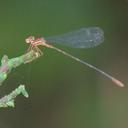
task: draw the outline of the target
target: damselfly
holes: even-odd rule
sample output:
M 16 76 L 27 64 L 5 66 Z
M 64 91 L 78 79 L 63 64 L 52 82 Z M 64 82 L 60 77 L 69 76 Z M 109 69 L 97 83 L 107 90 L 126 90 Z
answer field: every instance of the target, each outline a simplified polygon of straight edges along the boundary
M 65 45 L 76 48 L 90 48 L 98 45 L 104 41 L 104 32 L 98 27 L 90 27 L 88 28 L 82 28 L 78 30 L 76 30 L 72 32 L 68 32 L 68 33 L 56 36 L 49 37 L 43 38 L 43 37 L 35 39 L 34 36 L 31 36 L 26 39 L 26 43 L 30 43 L 30 47 L 29 47 L 28 51 L 33 50 L 38 53 L 39 56 L 42 55 L 42 51 L 37 47 L 40 46 L 44 46 L 55 50 L 77 61 L 93 69 L 102 74 L 111 80 L 117 85 L 121 87 L 124 87 L 124 84 L 120 81 L 98 68 L 78 58 L 50 44 L 56 43 Z

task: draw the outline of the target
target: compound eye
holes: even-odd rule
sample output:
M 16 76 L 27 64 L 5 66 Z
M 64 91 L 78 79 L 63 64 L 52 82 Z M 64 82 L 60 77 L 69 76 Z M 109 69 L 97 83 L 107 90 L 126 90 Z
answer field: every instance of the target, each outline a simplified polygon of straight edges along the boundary
M 30 41 L 28 38 L 26 39 L 25 40 L 26 43 L 30 43 Z
M 28 37 L 25 41 L 26 43 L 30 43 L 34 41 L 34 36 L 32 36 Z

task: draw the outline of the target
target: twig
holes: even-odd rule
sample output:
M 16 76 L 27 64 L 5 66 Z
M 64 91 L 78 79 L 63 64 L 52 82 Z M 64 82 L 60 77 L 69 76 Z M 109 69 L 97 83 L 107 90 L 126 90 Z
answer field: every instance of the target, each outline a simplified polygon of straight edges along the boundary
M 14 104 L 14 100 L 17 96 L 21 94 L 27 98 L 28 98 L 28 94 L 26 90 L 25 91 L 25 86 L 23 85 L 21 85 L 9 94 L 0 99 L 0 108 L 3 107 L 14 107 L 15 105 Z
M 9 59 L 7 55 L 5 55 L 2 57 L 0 69 L 0 85 L 2 85 L 2 84 L 7 77 L 8 73 L 10 73 L 12 69 L 17 67 L 21 65 L 21 64 L 25 64 L 30 62 L 38 58 L 39 57 L 38 54 L 39 53 L 37 53 L 32 50 L 31 51 L 21 56 L 15 58 Z
M 21 65 L 22 64 L 30 63 L 32 61 L 36 59 L 40 56 L 39 53 L 32 50 L 31 51 L 21 56 L 15 58 L 9 59 L 7 55 L 5 55 L 2 57 L 0 69 L 0 85 L 2 85 L 2 84 L 6 79 L 8 75 L 11 71 L 12 69 L 17 67 Z M 0 99 L 0 107 L 14 107 L 14 99 L 15 99 L 17 95 L 21 94 L 25 96 L 26 97 L 28 97 L 28 93 L 26 92 L 25 87 L 24 85 L 20 85 L 18 88 L 13 91 L 8 95 L 7 95 Z

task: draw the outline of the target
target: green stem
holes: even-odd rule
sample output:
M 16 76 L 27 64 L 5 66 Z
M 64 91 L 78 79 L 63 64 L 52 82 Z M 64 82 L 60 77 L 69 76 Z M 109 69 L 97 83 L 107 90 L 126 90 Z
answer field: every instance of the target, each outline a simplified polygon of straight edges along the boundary
M 0 85 L 2 85 L 2 84 L 6 79 L 8 75 L 11 71 L 12 69 L 17 67 L 21 65 L 22 64 L 30 63 L 31 62 L 36 59 L 41 55 L 37 54 L 39 53 L 32 50 L 30 52 L 26 53 L 21 56 L 14 58 L 9 59 L 7 55 L 5 55 L 2 57 L 0 69 Z M 5 96 L 0 99 L 0 107 L 14 107 L 14 99 L 15 99 L 17 95 L 21 94 L 25 96 L 26 97 L 28 97 L 28 94 L 26 90 L 25 89 L 24 85 L 21 85 L 13 91 L 8 95 Z
M 7 55 L 5 55 L 2 57 L 0 69 L 0 86 L 2 84 L 7 77 L 8 73 L 10 73 L 12 69 L 17 67 L 21 65 L 22 64 L 30 63 L 32 61 L 38 58 L 39 57 L 38 54 L 39 53 L 37 53 L 32 50 L 31 51 L 21 56 L 14 58 L 9 59 Z

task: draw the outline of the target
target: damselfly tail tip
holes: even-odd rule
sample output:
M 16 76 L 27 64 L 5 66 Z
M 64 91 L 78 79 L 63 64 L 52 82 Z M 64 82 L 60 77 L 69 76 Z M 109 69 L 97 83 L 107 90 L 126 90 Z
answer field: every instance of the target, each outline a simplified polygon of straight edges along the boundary
M 120 87 L 124 87 L 124 84 L 120 81 L 114 78 L 112 78 L 112 80 L 116 85 Z

